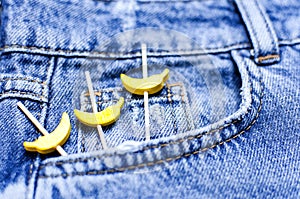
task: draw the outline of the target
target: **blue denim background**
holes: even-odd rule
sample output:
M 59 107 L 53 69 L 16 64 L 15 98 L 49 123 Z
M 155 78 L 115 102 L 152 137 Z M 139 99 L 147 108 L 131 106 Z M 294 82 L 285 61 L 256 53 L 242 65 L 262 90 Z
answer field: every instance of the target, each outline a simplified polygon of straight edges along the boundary
M 300 185 L 299 178 L 299 68 L 300 41 L 299 12 L 300 4 L 298 0 L 278 1 L 261 1 L 261 7 L 266 10 L 278 39 L 280 58 L 277 63 L 258 64 L 257 53 L 266 53 L 255 50 L 257 46 L 250 31 L 240 7 L 233 1 L 99 1 L 86 0 L 82 1 L 9 1 L 3 0 L 1 16 L 1 41 L 0 124 L 1 135 L 0 180 L 1 198 L 144 198 L 160 198 L 164 197 L 191 198 L 299 198 Z M 165 90 L 156 97 L 164 109 L 179 113 L 172 116 L 178 127 L 169 125 L 170 117 L 167 113 L 165 119 L 167 128 L 155 130 L 157 137 L 149 142 L 143 142 L 128 151 L 113 149 L 106 151 L 95 151 L 100 143 L 82 143 L 83 139 L 95 140 L 91 131 L 87 130 L 90 136 L 81 131 L 72 110 L 81 102 L 76 92 L 82 93 L 80 85 L 84 68 L 100 72 L 92 78 L 97 90 L 120 87 L 119 74 L 139 67 L 141 62 L 139 45 L 143 38 L 113 42 L 116 34 L 125 35 L 127 31 L 145 27 L 178 31 L 191 40 L 181 41 L 176 37 L 162 40 L 148 52 L 150 63 L 166 65 L 174 73 L 182 73 L 187 78 L 178 80 L 196 83 L 187 89 L 187 98 L 192 108 L 188 111 L 187 104 L 180 99 L 178 91 L 174 91 L 173 106 L 169 108 L 168 99 L 163 97 Z M 23 150 L 22 141 L 36 139 L 40 135 L 17 107 L 16 101 L 22 101 L 50 132 L 55 128 L 63 111 L 70 113 L 72 128 L 71 137 L 63 147 L 70 155 L 66 157 L 57 157 L 57 153 L 43 156 Z M 205 82 L 207 74 L 215 74 L 217 68 L 223 82 L 224 102 L 224 115 L 215 120 L 215 113 L 209 109 L 214 101 L 211 97 L 209 84 L 219 84 L 213 81 Z M 131 132 L 121 129 L 129 126 L 121 118 L 131 117 L 130 107 L 140 107 L 130 102 L 124 109 L 120 119 L 115 125 L 106 129 L 108 139 L 114 147 L 132 136 Z M 214 67 L 205 68 L 207 56 Z M 141 106 L 137 115 L 144 113 Z M 141 104 L 141 99 L 135 99 L 137 104 Z M 258 42 L 267 39 L 258 37 Z M 116 100 L 112 95 L 107 100 Z M 257 24 L 253 27 L 259 27 L 265 24 Z

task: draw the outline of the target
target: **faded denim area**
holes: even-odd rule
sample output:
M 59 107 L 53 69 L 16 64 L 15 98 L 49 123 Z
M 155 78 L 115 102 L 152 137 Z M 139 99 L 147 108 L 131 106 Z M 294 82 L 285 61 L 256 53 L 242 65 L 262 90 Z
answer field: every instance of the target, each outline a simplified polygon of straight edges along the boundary
M 252 1 L 248 4 L 240 0 L 164 1 L 123 1 L 69 0 L 65 1 L 27 0 L 2 0 L 1 7 L 0 108 L 0 142 L 1 146 L 0 171 L 0 198 L 240 198 L 299 198 L 300 189 L 299 110 L 300 13 L 300 1 L 293 0 Z M 72 125 L 71 136 L 63 147 L 69 155 L 61 158 L 57 152 L 48 155 L 26 152 L 23 147 L 23 141 L 34 141 L 40 134 L 16 106 L 17 101 L 22 101 L 50 133 L 55 129 L 64 111 L 69 113 Z M 144 141 L 144 116 L 143 97 L 130 94 L 124 89 L 120 80 L 121 72 L 133 77 L 142 77 L 140 43 L 147 43 L 149 75 L 160 73 L 165 68 L 170 69 L 170 78 L 160 92 L 149 96 L 151 138 L 149 142 Z M 91 106 L 84 77 L 86 69 L 91 72 L 99 112 L 122 97 L 126 98 L 118 122 L 103 128 L 110 150 L 103 151 L 96 130 L 79 123 L 73 112 L 74 107 L 91 113 Z M 126 141 L 135 141 L 126 145 Z

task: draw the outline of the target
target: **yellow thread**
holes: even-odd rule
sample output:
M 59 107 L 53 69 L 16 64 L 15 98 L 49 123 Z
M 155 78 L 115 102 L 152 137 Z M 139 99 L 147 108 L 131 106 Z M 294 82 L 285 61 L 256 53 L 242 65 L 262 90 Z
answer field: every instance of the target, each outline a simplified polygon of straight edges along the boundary
M 244 130 L 248 131 L 251 127 L 251 124 L 250 126 L 249 126 Z
M 281 57 L 277 54 L 273 54 L 275 55 L 269 55 L 261 57 L 258 57 L 258 61 L 260 62 L 271 59 L 277 58 Z

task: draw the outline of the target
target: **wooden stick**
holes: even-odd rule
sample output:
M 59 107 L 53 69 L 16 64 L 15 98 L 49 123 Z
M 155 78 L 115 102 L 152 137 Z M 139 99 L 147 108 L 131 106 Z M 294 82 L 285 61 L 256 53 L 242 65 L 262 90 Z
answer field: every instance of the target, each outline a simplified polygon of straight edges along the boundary
M 89 71 L 85 71 L 85 74 L 87 83 L 90 96 L 91 102 L 93 113 L 97 113 L 98 112 L 97 109 L 96 103 L 95 96 L 91 79 Z M 106 150 L 108 148 L 107 145 L 104 134 L 103 130 L 101 126 L 102 125 L 97 125 L 97 128 L 101 143 L 104 150 Z
M 146 141 L 149 141 L 150 139 L 150 132 L 149 109 L 149 103 L 148 92 L 146 91 L 144 91 L 144 102 L 145 120 L 145 133 Z M 143 78 L 147 78 L 148 76 L 147 58 L 147 48 L 146 44 L 141 44 L 142 54 L 142 62 Z
M 48 131 L 41 125 L 38 121 L 29 111 L 21 102 L 18 102 L 17 104 L 18 106 L 29 119 L 36 127 L 44 136 L 49 135 Z M 60 145 L 59 144 L 56 148 L 56 150 L 61 154 L 59 155 L 66 156 L 68 155 Z

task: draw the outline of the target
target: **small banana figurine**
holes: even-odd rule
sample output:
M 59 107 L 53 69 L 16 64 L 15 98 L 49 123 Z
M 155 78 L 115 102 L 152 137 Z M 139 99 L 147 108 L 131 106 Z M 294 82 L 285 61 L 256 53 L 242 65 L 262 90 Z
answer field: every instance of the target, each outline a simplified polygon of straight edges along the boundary
M 75 115 L 81 123 L 82 123 L 89 126 L 95 127 L 98 125 L 106 126 L 111 124 L 113 123 L 119 118 L 120 114 L 120 110 L 122 107 L 124 103 L 124 99 L 125 98 L 121 97 L 120 98 L 116 104 L 108 107 L 102 111 L 101 112 L 93 113 L 84 112 L 76 109 L 74 111 Z
M 144 95 L 145 90 L 146 91 L 150 94 L 153 94 L 159 92 L 163 87 L 165 82 L 168 80 L 169 76 L 169 69 L 165 69 L 161 74 L 152 75 L 152 76 L 145 78 L 140 79 L 136 78 L 133 78 L 123 74 L 120 75 L 122 83 L 126 90 L 127 90 L 131 93 L 139 95 Z
M 39 138 L 32 142 L 24 142 L 23 144 L 24 148 L 28 151 L 38 152 L 42 154 L 47 154 L 52 152 L 56 150 L 63 156 L 64 156 L 68 155 L 61 146 L 62 145 L 66 142 L 70 135 L 71 127 L 70 119 L 67 113 L 65 111 L 63 114 L 59 124 L 53 132 L 49 134 L 48 132 L 38 121 L 30 112 L 21 102 L 16 103 L 18 106 L 28 118 L 44 136 L 39 137 Z
M 26 140 L 23 144 L 25 149 L 28 151 L 38 152 L 42 154 L 47 154 L 52 152 L 55 151 L 57 146 L 62 145 L 66 142 L 70 135 L 71 127 L 70 120 L 68 115 L 65 111 L 62 116 L 61 120 L 59 124 L 55 130 L 47 135 L 39 137 L 39 138 L 32 142 L 26 142 Z

